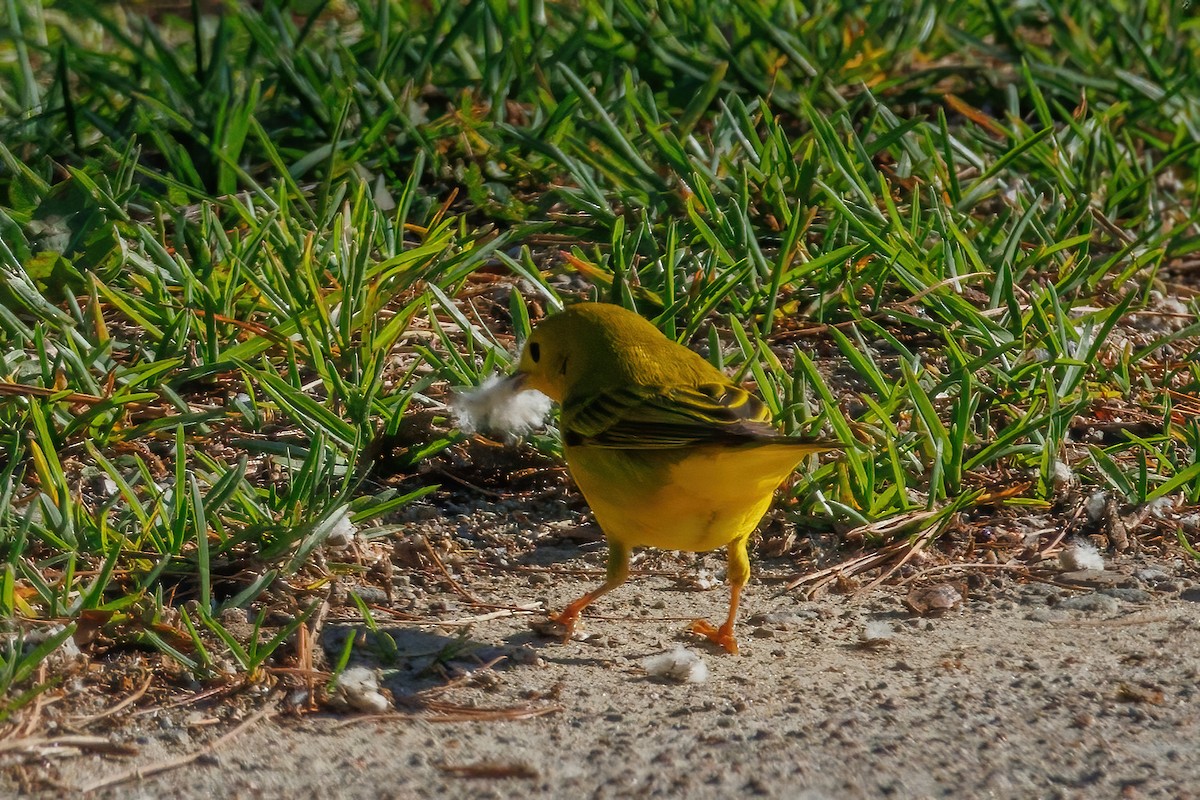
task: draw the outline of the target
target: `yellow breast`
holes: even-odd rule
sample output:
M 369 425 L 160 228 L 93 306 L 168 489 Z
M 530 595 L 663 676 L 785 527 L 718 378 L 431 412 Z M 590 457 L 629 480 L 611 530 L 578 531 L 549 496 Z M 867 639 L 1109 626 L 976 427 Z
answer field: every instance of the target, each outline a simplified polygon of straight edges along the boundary
M 623 450 L 578 446 L 566 448 L 568 466 L 607 537 L 632 547 L 644 546 L 702 552 L 718 548 L 750 535 L 769 507 L 775 490 L 799 463 L 805 454 L 785 445 L 761 444 L 740 447 L 708 446 L 670 450 Z

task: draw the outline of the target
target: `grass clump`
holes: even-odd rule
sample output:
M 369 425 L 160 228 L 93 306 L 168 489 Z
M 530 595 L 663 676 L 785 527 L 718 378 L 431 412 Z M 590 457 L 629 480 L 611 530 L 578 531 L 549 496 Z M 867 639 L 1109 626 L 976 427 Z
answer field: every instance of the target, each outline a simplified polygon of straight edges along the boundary
M 160 650 L 186 678 L 262 677 L 343 575 L 369 576 L 361 560 L 325 551 L 330 532 L 350 526 L 387 551 L 402 508 L 437 488 L 422 470 L 464 438 L 445 421 L 446 390 L 506 368 L 512 347 L 541 315 L 580 295 L 625 304 L 759 387 L 788 430 L 822 429 L 853 445 L 842 461 L 819 467 L 792 510 L 856 525 L 929 509 L 947 526 L 966 516 L 1064 503 L 1063 469 L 1130 509 L 1168 497 L 1176 511 L 1200 503 L 1200 327 L 1196 277 L 1200 86 L 1195 17 L 1180 4 L 1029 3 L 1008 14 L 984 2 L 894 4 L 673 2 L 408 4 L 399 2 L 120 4 L 46 0 L 0 5 L 0 615 L 22 621 L 0 655 L 0 689 L 23 686 L 7 707 L 28 701 L 28 676 L 55 648 L 19 646 L 18 628 L 85 622 L 109 641 Z M 245 615 L 249 632 L 232 631 L 229 611 Z

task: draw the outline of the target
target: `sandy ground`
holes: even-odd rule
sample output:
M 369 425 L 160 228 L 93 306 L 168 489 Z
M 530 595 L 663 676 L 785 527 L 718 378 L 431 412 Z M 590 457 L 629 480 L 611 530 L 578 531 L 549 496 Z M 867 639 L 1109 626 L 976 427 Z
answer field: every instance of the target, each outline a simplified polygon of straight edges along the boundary
M 1200 797 L 1200 587 L 1192 560 L 1135 556 L 1110 561 L 1105 573 L 1047 582 L 988 575 L 961 606 L 937 618 L 916 616 L 902 601 L 907 590 L 894 587 L 809 600 L 780 590 L 790 571 L 779 562 L 762 564 L 745 598 L 740 656 L 727 656 L 685 631 L 692 614 L 720 618 L 726 598 L 724 587 L 696 588 L 696 565 L 719 570 L 720 559 L 710 555 L 674 573 L 636 577 L 586 618 L 587 638 L 563 644 L 532 632 L 533 615 L 514 615 L 443 627 L 397 624 L 384 628 L 398 646 L 392 668 L 381 670 L 388 691 L 414 713 L 373 718 L 353 714 L 264 717 L 216 748 L 208 747 L 252 710 L 143 709 L 113 723 L 109 738 L 137 749 L 125 758 L 86 752 L 22 756 L 0 773 L 0 795 L 72 796 L 89 783 L 201 751 L 203 756 L 184 766 L 99 790 L 91 796 L 118 798 L 728 797 L 744 795 L 793 798 L 1062 797 Z M 542 560 L 560 571 L 494 573 L 484 588 L 489 601 L 513 603 L 537 598 L 557 607 L 597 580 L 591 575 L 562 574 L 565 567 L 595 571 L 604 559 L 601 545 L 563 542 L 537 548 Z M 646 675 L 643 660 L 682 644 L 700 656 L 709 671 L 703 683 L 679 683 Z M 432 722 L 430 700 L 471 707 L 548 713 L 528 719 Z M 439 599 L 429 595 L 446 620 L 480 614 L 451 593 Z M 354 627 L 331 619 L 324 629 L 326 651 L 335 652 Z M 440 685 L 419 707 L 403 699 Z

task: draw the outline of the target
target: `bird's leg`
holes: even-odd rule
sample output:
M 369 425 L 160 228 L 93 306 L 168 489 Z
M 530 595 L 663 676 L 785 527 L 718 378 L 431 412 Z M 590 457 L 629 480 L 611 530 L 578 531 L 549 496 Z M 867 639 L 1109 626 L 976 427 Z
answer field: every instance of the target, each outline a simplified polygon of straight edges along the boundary
M 750 570 L 747 549 L 747 539 L 743 538 L 728 545 L 728 563 L 727 572 L 731 590 L 729 611 L 725 621 L 718 629 L 705 620 L 695 620 L 691 627 L 692 632 L 704 636 L 723 648 L 726 652 L 736 655 L 739 651 L 734 632 L 735 622 L 742 590 L 748 580 Z
M 734 633 L 735 622 L 741 591 L 744 585 L 732 584 L 731 589 L 730 609 L 726 621 L 718 628 L 705 620 L 695 620 L 691 626 L 691 631 L 705 637 L 723 648 L 727 653 L 736 655 L 740 652 Z
M 583 610 L 598 598 L 618 587 L 627 580 L 629 572 L 630 547 L 609 539 L 608 546 L 608 557 L 606 579 L 603 584 L 570 604 L 561 612 L 548 615 L 551 620 L 565 626 L 564 643 L 570 640 L 574 628 Z

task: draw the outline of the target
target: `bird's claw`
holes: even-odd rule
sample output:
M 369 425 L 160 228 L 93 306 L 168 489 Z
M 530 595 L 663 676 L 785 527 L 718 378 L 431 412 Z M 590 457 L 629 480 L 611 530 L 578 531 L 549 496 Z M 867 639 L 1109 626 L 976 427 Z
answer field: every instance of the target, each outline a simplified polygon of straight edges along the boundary
M 568 643 L 572 638 L 574 634 L 576 626 L 579 620 L 579 613 L 572 614 L 568 609 L 561 612 L 547 614 L 547 628 L 558 630 L 549 635 L 559 635 L 564 644 Z
M 728 623 L 718 628 L 705 620 L 694 620 L 690 627 L 691 632 L 701 635 L 721 647 L 728 653 L 736 656 L 739 652 L 738 645 L 733 633 L 733 626 Z

